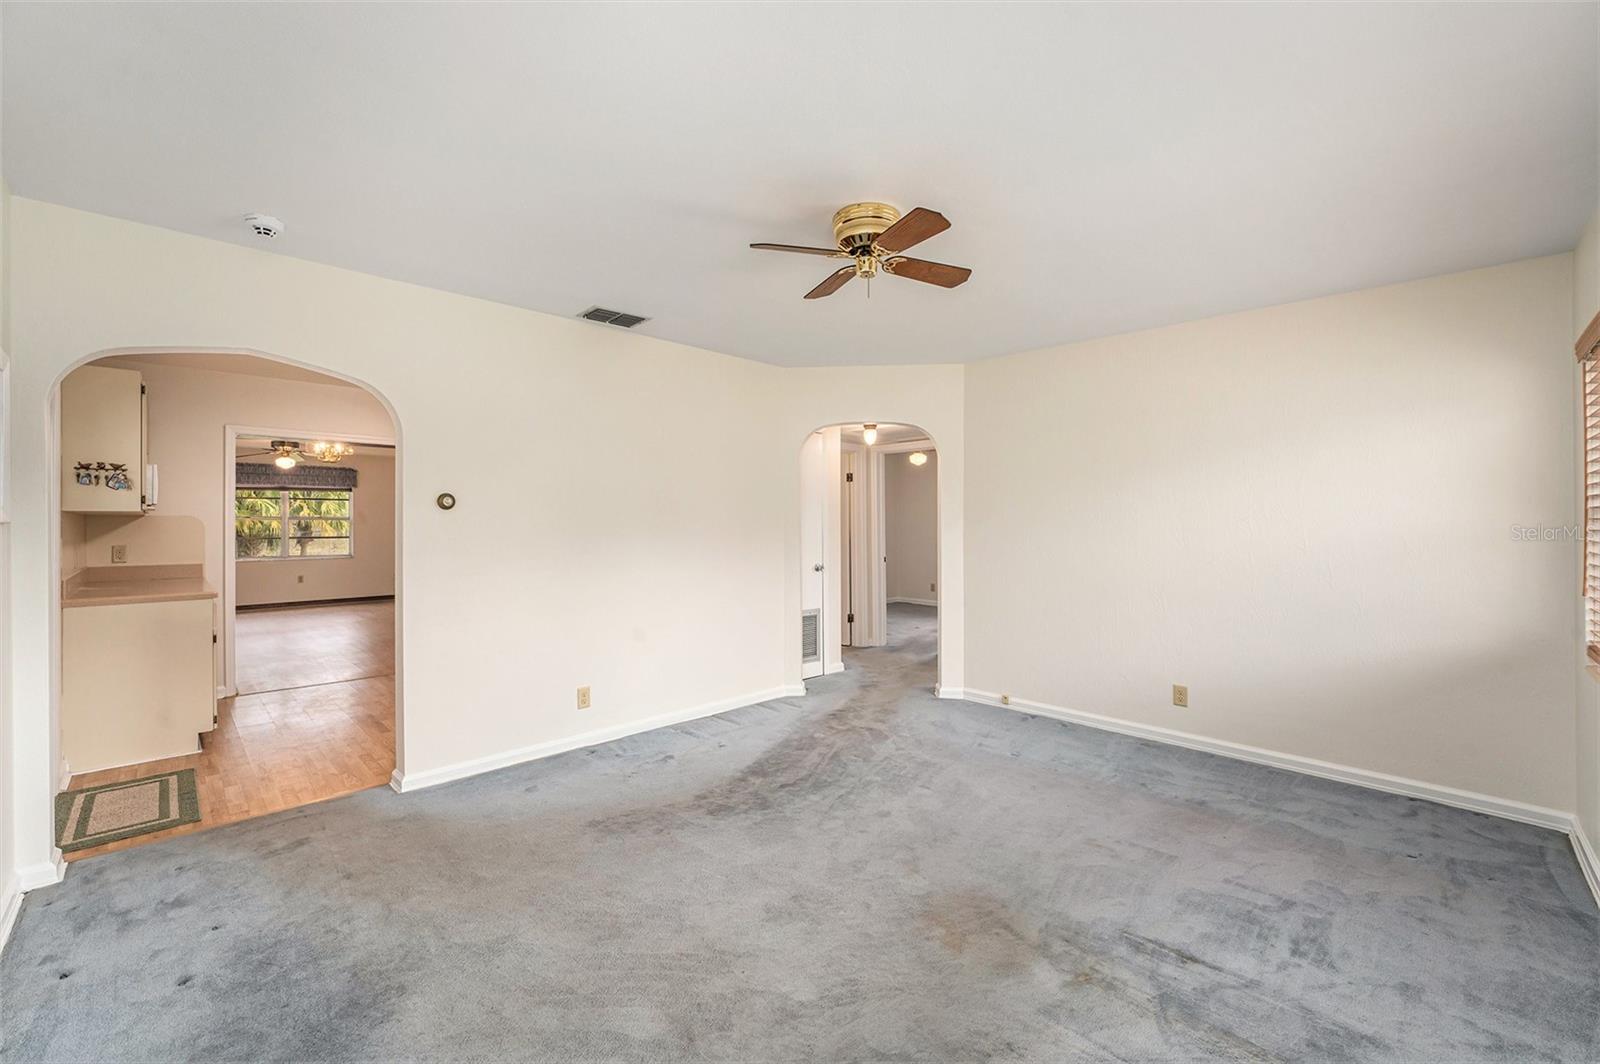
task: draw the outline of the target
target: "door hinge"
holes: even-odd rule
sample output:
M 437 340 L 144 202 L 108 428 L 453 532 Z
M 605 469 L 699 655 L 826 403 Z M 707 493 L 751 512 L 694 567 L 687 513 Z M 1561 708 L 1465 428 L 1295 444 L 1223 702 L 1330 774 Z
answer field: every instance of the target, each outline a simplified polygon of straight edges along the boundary
M 846 482 L 853 482 L 854 478 L 853 472 L 847 472 L 845 475 Z
M 853 624 L 855 622 L 855 618 L 853 613 L 847 613 L 847 623 Z

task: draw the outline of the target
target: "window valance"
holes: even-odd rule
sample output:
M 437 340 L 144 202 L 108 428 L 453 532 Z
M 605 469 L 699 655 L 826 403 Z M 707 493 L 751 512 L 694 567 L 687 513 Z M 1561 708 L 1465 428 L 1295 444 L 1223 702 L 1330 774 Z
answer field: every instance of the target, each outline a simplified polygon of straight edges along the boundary
M 238 462 L 236 466 L 236 483 L 239 488 L 334 490 L 354 490 L 357 486 L 357 470 L 351 467 L 302 463 L 290 469 L 280 469 L 275 464 Z

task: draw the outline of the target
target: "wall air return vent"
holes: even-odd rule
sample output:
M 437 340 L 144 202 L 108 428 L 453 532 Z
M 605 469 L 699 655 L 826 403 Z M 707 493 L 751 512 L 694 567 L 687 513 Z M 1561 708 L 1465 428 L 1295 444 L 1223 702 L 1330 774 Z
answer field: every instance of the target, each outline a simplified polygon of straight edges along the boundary
M 649 320 L 645 317 L 595 306 L 590 308 L 579 315 L 583 319 L 630 329 Z
M 802 663 L 814 663 L 821 659 L 820 636 L 820 609 L 813 609 L 802 612 L 801 639 Z

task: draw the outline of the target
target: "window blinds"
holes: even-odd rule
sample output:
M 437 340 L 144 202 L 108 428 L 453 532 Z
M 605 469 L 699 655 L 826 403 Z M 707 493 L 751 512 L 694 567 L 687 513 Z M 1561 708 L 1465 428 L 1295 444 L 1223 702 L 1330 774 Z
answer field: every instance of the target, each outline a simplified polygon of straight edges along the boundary
M 1585 636 L 1590 657 L 1600 663 L 1600 366 L 1596 363 L 1600 352 L 1600 314 L 1596 314 L 1576 342 L 1575 353 L 1581 364 L 1584 431 L 1584 512 L 1583 516 L 1584 558 L 1583 592 L 1585 605 Z

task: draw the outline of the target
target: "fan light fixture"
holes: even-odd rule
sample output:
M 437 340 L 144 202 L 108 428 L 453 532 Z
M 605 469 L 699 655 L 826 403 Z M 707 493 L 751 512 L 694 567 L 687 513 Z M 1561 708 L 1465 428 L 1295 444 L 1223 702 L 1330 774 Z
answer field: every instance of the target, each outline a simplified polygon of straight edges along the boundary
M 335 441 L 315 441 L 306 449 L 299 441 L 281 440 L 270 440 L 266 451 L 252 453 L 263 455 L 273 455 L 273 464 L 283 470 L 294 469 L 300 461 L 312 458 L 324 463 L 337 463 L 355 453 L 355 449 L 351 444 Z M 241 457 L 249 457 L 241 453 Z
M 911 464 L 919 467 L 925 465 L 928 460 L 927 454 L 920 451 L 910 453 L 908 460 Z
M 865 424 L 863 427 L 863 440 L 865 444 L 869 446 L 873 445 L 877 442 L 878 432 L 876 424 Z
M 950 228 L 950 223 L 940 212 L 918 207 L 902 216 L 898 209 L 886 203 L 871 201 L 848 204 L 833 215 L 834 248 L 768 243 L 750 244 L 751 248 L 851 260 L 812 289 L 804 298 L 818 299 L 832 294 L 858 275 L 868 284 L 880 272 L 945 288 L 955 288 L 970 278 L 971 269 L 908 257 L 902 252 Z

